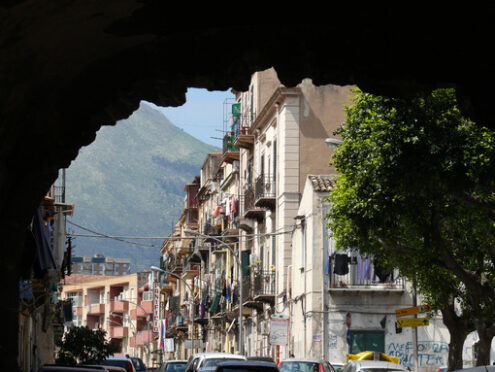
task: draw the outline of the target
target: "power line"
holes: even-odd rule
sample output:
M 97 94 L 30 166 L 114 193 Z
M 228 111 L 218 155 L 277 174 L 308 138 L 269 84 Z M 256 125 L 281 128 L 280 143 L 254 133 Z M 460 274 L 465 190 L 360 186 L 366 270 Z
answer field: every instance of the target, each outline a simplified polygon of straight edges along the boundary
M 68 233 L 65 235 L 70 236 L 92 237 L 103 238 L 107 238 L 117 240 L 125 243 L 139 246 L 150 247 L 154 247 L 159 248 L 155 245 L 151 244 L 138 243 L 130 241 L 127 240 L 122 237 L 110 236 L 109 235 L 97 232 L 85 227 L 79 225 L 69 220 L 67 220 L 68 223 L 81 229 L 92 233 L 96 235 L 91 236 L 87 234 L 80 234 Z M 141 238 L 139 239 L 143 239 L 145 238 Z

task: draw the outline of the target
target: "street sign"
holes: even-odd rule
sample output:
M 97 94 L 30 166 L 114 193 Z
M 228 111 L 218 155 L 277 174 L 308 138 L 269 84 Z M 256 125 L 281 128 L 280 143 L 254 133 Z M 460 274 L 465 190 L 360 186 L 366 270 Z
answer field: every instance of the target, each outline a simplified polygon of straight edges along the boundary
M 425 326 L 429 325 L 429 318 L 403 318 L 405 319 L 400 319 L 396 320 L 397 328 L 412 327 Z
M 396 316 L 396 317 L 400 317 L 409 315 L 413 315 L 419 313 L 431 312 L 431 305 L 420 305 L 422 306 L 418 306 L 401 309 L 395 310 Z

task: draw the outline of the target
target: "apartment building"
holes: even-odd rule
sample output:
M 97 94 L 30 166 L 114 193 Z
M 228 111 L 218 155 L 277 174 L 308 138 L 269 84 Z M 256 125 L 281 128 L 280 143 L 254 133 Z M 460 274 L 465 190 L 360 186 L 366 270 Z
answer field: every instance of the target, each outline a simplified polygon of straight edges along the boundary
M 96 254 L 93 256 L 72 256 L 72 272 L 77 274 L 96 275 L 106 275 L 110 276 L 115 275 L 121 276 L 131 274 L 131 258 L 115 258 L 110 256 L 106 256 L 102 254 Z
M 65 196 L 65 182 L 52 185 L 36 210 L 30 223 L 26 230 L 26 234 L 22 251 L 22 268 L 19 280 L 19 289 L 18 360 L 18 364 L 21 371 L 30 371 L 37 370 L 43 363 L 54 363 L 53 351 L 55 346 L 54 339 L 63 333 L 63 304 L 58 301 L 57 294 L 57 287 L 61 278 L 71 274 L 70 269 L 70 259 L 71 243 L 65 234 L 66 216 L 74 213 L 74 204 L 66 203 Z
M 122 355 L 126 354 L 138 356 L 148 365 L 152 366 L 157 360 L 157 354 L 158 346 L 157 342 L 159 313 L 157 314 L 154 309 L 159 306 L 159 299 L 157 295 L 159 290 L 158 277 L 156 272 L 140 272 L 122 276 L 99 276 L 79 274 L 74 274 L 70 276 L 62 287 L 60 297 L 62 301 L 71 300 L 73 312 L 72 326 L 86 326 L 92 329 L 100 328 L 105 330 L 109 341 L 117 347 L 116 355 Z
M 291 236 L 299 206 L 306 176 L 329 171 L 330 150 L 323 140 L 328 137 L 333 137 L 333 133 L 345 118 L 343 108 L 349 101 L 351 94 L 349 87 L 325 86 L 317 87 L 309 80 L 302 81 L 297 87 L 286 88 L 279 82 L 273 69 L 254 73 L 248 92 L 236 93 L 237 103 L 241 105 L 239 118 L 234 122 L 239 134 L 233 142 L 239 147 L 240 169 L 240 189 L 243 195 L 244 204 L 241 209 L 242 229 L 240 237 L 242 251 L 248 252 L 251 265 L 251 290 L 245 298 L 253 309 L 253 315 L 246 323 L 246 351 L 253 355 L 280 355 L 280 359 L 288 356 L 291 349 L 288 343 L 285 347 L 275 347 L 269 343 L 269 325 L 274 314 L 288 316 L 287 300 L 288 296 L 289 271 L 292 266 Z M 250 234 L 256 238 L 250 239 Z

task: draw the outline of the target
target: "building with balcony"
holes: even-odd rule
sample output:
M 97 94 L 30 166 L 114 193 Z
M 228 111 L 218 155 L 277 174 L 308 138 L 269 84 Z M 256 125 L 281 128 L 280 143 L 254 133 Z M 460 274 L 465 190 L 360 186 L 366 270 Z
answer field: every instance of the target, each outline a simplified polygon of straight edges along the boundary
M 328 195 L 335 182 L 334 175 L 307 175 L 304 190 L 296 218 L 296 227 L 292 236 L 292 262 L 290 267 L 286 300 L 290 319 L 290 347 L 296 357 L 304 356 L 344 362 L 348 353 L 355 354 L 362 351 L 380 351 L 398 357 L 404 366 L 412 366 L 412 350 L 398 350 L 405 345 L 412 345 L 414 341 L 412 328 L 404 328 L 399 335 L 396 331 L 396 309 L 415 307 L 412 284 L 400 276 L 397 270 L 385 269 L 374 257 L 366 257 L 351 249 L 337 251 L 326 224 L 325 217 L 329 210 Z M 446 361 L 448 354 L 448 333 L 439 316 L 431 318 L 429 327 L 418 327 L 419 370 L 433 370 Z
M 79 274 L 72 274 L 61 288 L 60 299 L 65 300 L 70 300 L 72 304 L 73 314 L 72 326 L 86 326 L 92 329 L 104 329 L 107 333 L 107 339 L 118 348 L 116 355 L 122 355 L 126 354 L 138 356 L 151 365 L 153 354 L 158 348 L 157 340 L 158 330 L 156 326 L 158 319 L 154 310 L 154 305 L 159 306 L 158 302 L 153 294 L 156 276 L 154 272 L 140 272 L 121 276 L 103 276 Z
M 119 276 L 131 274 L 131 258 L 116 258 L 109 256 L 105 256 L 102 254 L 95 254 L 93 257 L 89 256 L 72 256 L 72 272 L 79 274 L 92 275 L 96 275 Z

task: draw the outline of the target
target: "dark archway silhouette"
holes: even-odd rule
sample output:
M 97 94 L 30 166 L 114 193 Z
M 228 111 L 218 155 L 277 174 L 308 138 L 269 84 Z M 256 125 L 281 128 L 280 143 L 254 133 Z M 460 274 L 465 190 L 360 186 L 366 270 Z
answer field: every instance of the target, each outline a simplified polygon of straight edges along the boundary
M 494 67 L 490 57 L 493 43 L 492 12 L 476 1 L 462 6 L 426 3 L 368 2 L 360 7 L 355 1 L 337 4 L 246 2 L 215 1 L 198 3 L 142 0 L 79 0 L 71 1 L 11 0 L 0 6 L 0 185 L 2 248 L 0 255 L 0 279 L 4 290 L 0 313 L 5 326 L 0 345 L 1 365 L 15 371 L 17 350 L 18 278 L 22 261 L 24 230 L 39 202 L 57 175 L 58 169 L 69 166 L 81 147 L 92 143 L 99 127 L 127 117 L 138 107 L 141 99 L 163 106 L 182 105 L 188 87 L 247 90 L 251 73 L 271 67 L 275 68 L 283 84 L 292 87 L 308 76 L 317 85 L 331 83 L 340 85 L 355 84 L 368 91 L 379 94 L 406 97 L 435 87 L 456 86 L 462 110 L 478 122 L 495 128 L 495 106 L 491 102 Z

